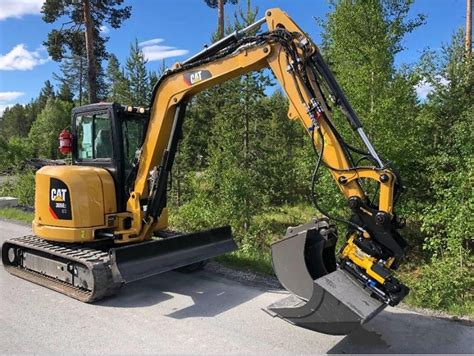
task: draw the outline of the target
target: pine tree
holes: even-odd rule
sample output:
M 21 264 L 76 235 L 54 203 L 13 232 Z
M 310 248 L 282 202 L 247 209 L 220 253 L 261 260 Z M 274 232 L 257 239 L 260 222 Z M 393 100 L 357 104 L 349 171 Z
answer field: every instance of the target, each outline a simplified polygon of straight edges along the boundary
M 38 99 L 37 99 L 41 108 L 41 110 L 45 107 L 48 100 L 50 99 L 54 99 L 56 96 L 54 89 L 54 88 L 49 80 L 45 81 L 44 86 L 41 90 Z
M 261 143 L 265 133 L 266 121 L 270 114 L 263 102 L 265 95 L 265 88 L 270 79 L 260 73 L 254 73 L 230 81 L 212 88 L 200 94 L 193 100 L 185 126 L 185 138 L 180 149 L 179 159 L 181 164 L 190 171 L 190 183 L 185 186 L 197 186 L 205 191 L 195 192 L 198 198 L 191 198 L 190 205 L 203 203 L 213 211 L 213 220 L 217 223 L 231 223 L 241 237 L 250 233 L 252 217 L 263 209 L 268 198 L 265 172 L 265 156 Z M 235 27 L 227 30 L 232 31 L 253 21 L 257 12 L 249 9 L 246 13 L 242 12 L 235 17 L 242 22 L 236 21 Z M 194 178 L 193 175 L 196 170 L 200 171 L 199 178 Z
M 130 103 L 130 94 L 128 86 L 128 82 L 124 74 L 123 70 L 121 70 L 119 62 L 115 55 L 111 54 L 109 57 L 106 76 L 108 92 L 107 97 L 109 101 L 113 101 L 123 103 Z
M 160 68 L 159 71 L 159 72 L 152 70 L 148 72 L 149 84 L 149 88 L 147 98 L 148 103 L 152 104 L 150 102 L 152 98 L 152 94 L 154 87 L 157 83 L 158 82 L 161 75 L 161 74 L 158 73 L 163 73 L 166 68 L 164 69 Z M 164 60 L 163 63 L 164 65 Z
M 217 18 L 218 16 L 218 24 L 216 33 L 215 38 L 215 40 L 218 40 L 224 37 L 224 20 L 225 16 L 224 11 L 224 5 L 229 3 L 230 4 L 237 4 L 239 0 L 204 0 L 209 7 L 218 9 Z
M 68 83 L 65 82 L 61 84 L 58 94 L 58 99 L 64 101 L 73 103 L 73 94 L 70 87 Z
M 80 106 L 87 102 L 86 97 L 88 97 L 87 90 L 87 60 L 85 56 L 81 55 L 73 55 L 66 57 L 60 62 L 61 75 L 53 74 L 54 79 L 67 84 L 73 93 L 73 97 L 77 98 L 79 107 Z
M 62 24 L 60 30 L 54 29 L 48 34 L 48 39 L 44 43 L 48 50 L 49 55 L 56 61 L 62 61 L 68 48 L 73 55 L 81 56 L 85 54 L 87 59 L 87 71 L 89 102 L 93 103 L 97 102 L 100 96 L 99 75 L 101 61 L 107 57 L 107 53 L 105 49 L 105 44 L 108 38 L 100 33 L 100 28 L 106 21 L 112 28 L 119 28 L 122 22 L 130 17 L 131 11 L 131 6 L 119 7 L 124 0 L 104 0 L 94 1 L 88 0 L 74 1 L 70 0 L 64 1 L 46 0 L 42 7 L 43 20 L 48 23 L 53 23 L 63 17 L 68 17 L 70 21 Z
M 130 98 L 133 104 L 133 105 L 144 106 L 148 106 L 149 102 L 148 103 L 150 88 L 148 73 L 146 66 L 147 61 L 138 45 L 138 41 L 137 40 L 131 45 L 129 56 L 126 61 L 126 76 L 129 86 Z

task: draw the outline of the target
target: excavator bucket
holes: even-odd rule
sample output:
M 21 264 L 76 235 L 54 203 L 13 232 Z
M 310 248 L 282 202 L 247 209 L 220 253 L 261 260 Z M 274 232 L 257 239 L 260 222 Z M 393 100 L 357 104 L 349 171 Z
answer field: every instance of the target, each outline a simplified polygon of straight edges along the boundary
M 230 226 L 226 226 L 199 232 L 185 234 L 169 234 L 154 240 L 138 244 L 114 248 L 110 252 L 112 265 L 116 274 L 122 282 L 127 283 L 172 270 L 187 266 L 236 250 L 237 246 L 233 239 Z
M 371 297 L 371 293 L 345 271 L 337 268 L 335 257 L 335 249 L 337 236 L 333 227 L 325 220 L 314 220 L 309 223 L 289 228 L 284 239 L 272 244 L 272 257 L 274 270 L 280 282 L 292 295 L 267 307 L 267 311 L 273 316 L 277 316 L 295 325 L 327 334 L 338 335 L 346 335 L 382 311 L 386 305 Z

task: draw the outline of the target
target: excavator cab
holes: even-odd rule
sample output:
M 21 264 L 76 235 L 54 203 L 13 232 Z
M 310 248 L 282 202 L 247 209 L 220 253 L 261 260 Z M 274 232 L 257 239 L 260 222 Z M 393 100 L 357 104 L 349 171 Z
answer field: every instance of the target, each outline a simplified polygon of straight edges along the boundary
M 124 210 L 130 187 L 129 177 L 135 163 L 136 153 L 142 145 L 145 135 L 149 117 L 149 109 L 127 106 L 123 106 L 116 103 L 99 103 L 75 108 L 72 113 L 72 134 L 74 138 L 72 149 L 72 165 L 105 168 L 111 175 L 115 183 L 115 191 L 118 210 Z

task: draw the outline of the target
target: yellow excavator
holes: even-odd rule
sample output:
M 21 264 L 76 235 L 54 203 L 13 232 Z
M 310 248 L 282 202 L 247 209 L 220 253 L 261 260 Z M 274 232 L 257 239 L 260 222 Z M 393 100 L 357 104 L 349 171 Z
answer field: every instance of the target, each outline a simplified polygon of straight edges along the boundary
M 191 233 L 180 233 L 167 230 L 167 188 L 185 117 L 186 105 L 194 95 L 210 87 L 247 73 L 270 68 L 289 100 L 288 118 L 299 121 L 311 139 L 316 159 L 312 185 L 313 191 L 320 165 L 328 169 L 351 210 L 351 216 L 346 219 L 335 217 L 316 219 L 296 227 L 289 227 L 283 239 L 271 245 L 274 270 L 281 283 L 291 294 L 283 300 L 267 307 L 267 311 L 296 325 L 329 334 L 347 334 L 379 313 L 387 305 L 397 305 L 408 293 L 408 289 L 391 274 L 402 260 L 407 245 L 398 231 L 405 223 L 395 214 L 394 205 L 401 191 L 400 179 L 394 170 L 383 162 L 365 134 L 362 125 L 314 43 L 282 10 L 276 8 L 267 10 L 264 18 L 222 39 L 183 62 L 177 63 L 163 74 L 155 86 L 149 108 L 139 108 L 110 103 L 91 104 L 72 110 L 71 141 L 72 161 L 72 165 L 42 167 L 36 174 L 35 215 L 33 223 L 34 235 L 9 239 L 2 245 L 2 259 L 5 269 L 12 274 L 85 302 L 92 302 L 117 293 L 123 284 L 179 268 L 199 268 L 205 260 L 237 249 L 229 226 Z M 364 150 L 345 143 L 336 128 L 332 113 L 338 107 L 365 146 Z M 337 232 L 331 218 L 346 223 L 348 227 L 345 244 L 336 258 Z M 363 187 L 367 180 L 378 186 L 376 199 L 370 199 Z M 355 152 L 367 158 L 372 166 L 357 166 L 352 156 Z M 257 32 L 264 23 L 269 27 L 266 32 Z M 318 203 L 312 193 L 316 208 Z

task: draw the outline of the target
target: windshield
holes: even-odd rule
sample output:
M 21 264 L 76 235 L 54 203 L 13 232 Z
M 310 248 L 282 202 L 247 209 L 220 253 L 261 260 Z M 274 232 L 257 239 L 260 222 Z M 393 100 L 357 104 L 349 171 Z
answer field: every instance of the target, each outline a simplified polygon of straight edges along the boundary
M 126 115 L 123 119 L 122 124 L 124 157 L 125 165 L 125 177 L 128 177 L 130 173 L 133 166 L 135 156 L 138 149 L 140 148 L 144 138 L 147 120 L 143 117 L 138 117 L 134 115 Z

